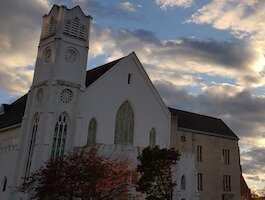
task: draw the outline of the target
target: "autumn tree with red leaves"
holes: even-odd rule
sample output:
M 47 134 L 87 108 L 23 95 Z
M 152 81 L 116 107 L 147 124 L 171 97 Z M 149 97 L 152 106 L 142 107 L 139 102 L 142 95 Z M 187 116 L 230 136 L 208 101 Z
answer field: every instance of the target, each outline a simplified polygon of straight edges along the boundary
M 129 159 L 125 160 L 111 159 L 110 157 L 99 155 L 96 147 L 90 148 L 84 147 L 76 149 L 71 153 L 57 158 L 53 160 L 48 161 L 45 166 L 30 174 L 30 175 L 18 189 L 18 191 L 25 193 L 31 193 L 30 199 L 47 199 L 52 200 L 61 198 L 71 200 L 76 198 L 80 198 L 83 200 L 91 200 L 128 199 L 135 199 L 136 197 L 132 195 L 132 191 L 134 191 L 134 181 L 137 180 L 137 172 L 135 168 L 131 169 L 128 165 L 132 162 Z

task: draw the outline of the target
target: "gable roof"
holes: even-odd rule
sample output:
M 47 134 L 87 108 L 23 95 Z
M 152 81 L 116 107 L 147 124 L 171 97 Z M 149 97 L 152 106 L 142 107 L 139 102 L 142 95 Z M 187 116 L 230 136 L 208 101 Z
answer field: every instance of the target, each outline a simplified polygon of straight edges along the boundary
M 203 115 L 185 111 L 177 109 L 169 108 L 170 111 L 173 116 L 177 116 L 178 126 L 179 129 L 186 130 L 194 131 L 194 132 L 216 136 L 229 138 L 234 139 L 238 139 L 238 138 L 235 134 L 221 119 L 213 117 Z
M 120 58 L 111 62 L 105 64 L 100 66 L 87 71 L 86 78 L 86 82 L 85 84 L 87 88 L 90 85 L 100 77 L 106 72 L 119 62 L 119 61 L 123 59 L 125 57 L 121 57 L 123 58 Z
M 4 113 L 6 114 L 0 115 L 0 129 L 1 129 L 15 125 L 19 124 L 23 121 L 22 120 L 24 113 L 25 108 L 27 99 L 27 94 L 26 94 L 20 98 L 12 103 L 11 105 L 10 103 L 8 110 Z

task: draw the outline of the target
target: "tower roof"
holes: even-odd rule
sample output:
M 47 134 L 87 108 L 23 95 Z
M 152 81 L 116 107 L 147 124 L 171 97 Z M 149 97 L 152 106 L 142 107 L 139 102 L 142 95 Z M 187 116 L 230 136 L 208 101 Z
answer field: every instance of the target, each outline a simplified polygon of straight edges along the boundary
M 46 14 L 42 17 L 45 17 L 49 15 L 49 14 L 53 11 L 51 10 L 58 9 L 61 7 L 71 11 L 72 10 L 78 9 L 83 15 L 83 16 L 91 18 L 93 17 L 90 15 L 86 15 L 83 11 L 79 5 L 76 6 L 72 8 L 68 8 L 64 5 L 59 6 L 59 5 L 54 4 L 48 14 Z

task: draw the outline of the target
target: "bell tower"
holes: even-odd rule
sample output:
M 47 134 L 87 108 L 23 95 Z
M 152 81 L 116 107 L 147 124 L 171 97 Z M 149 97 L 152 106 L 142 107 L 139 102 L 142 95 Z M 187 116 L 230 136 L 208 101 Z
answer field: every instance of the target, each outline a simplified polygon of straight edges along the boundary
M 84 85 L 88 51 L 91 22 L 92 18 L 91 16 L 86 16 L 78 6 L 68 10 L 65 6 L 58 6 L 54 5 L 48 14 L 43 16 L 43 22 L 37 57 L 35 70 L 33 82 L 33 86 L 47 80 L 58 80 L 70 82 L 82 85 Z
M 85 15 L 79 6 L 69 9 L 65 6 L 60 6 L 54 5 L 48 14 L 44 15 L 41 34 L 38 49 L 32 86 L 27 95 L 27 100 L 25 112 L 22 121 L 18 153 L 11 190 L 10 199 L 28 199 L 27 195 L 16 192 L 16 187 L 20 185 L 25 177 L 26 177 L 32 172 L 37 170 L 48 160 L 61 155 L 66 151 L 71 150 L 74 146 L 76 131 L 81 122 L 82 116 L 82 109 L 78 109 L 85 90 L 86 69 L 89 46 L 90 30 L 93 17 Z

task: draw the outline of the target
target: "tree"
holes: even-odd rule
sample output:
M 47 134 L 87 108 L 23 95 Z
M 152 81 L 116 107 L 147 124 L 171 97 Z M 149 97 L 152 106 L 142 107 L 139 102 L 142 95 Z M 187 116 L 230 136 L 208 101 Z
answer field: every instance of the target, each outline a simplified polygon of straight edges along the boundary
M 180 157 L 178 151 L 173 148 L 167 149 L 160 149 L 159 146 L 153 147 L 155 148 L 148 147 L 143 150 L 141 156 L 138 156 L 139 163 L 137 167 L 137 171 L 139 172 L 141 176 L 136 185 L 136 190 L 146 194 L 146 200 L 173 200 L 173 193 L 176 183 L 172 179 L 172 169 L 177 163 Z
M 130 169 L 129 165 L 131 161 L 129 159 L 121 161 L 117 159 L 111 159 L 110 157 L 99 155 L 98 151 L 96 147 L 90 148 L 86 147 L 76 149 L 71 153 L 64 155 L 53 160 L 49 160 L 46 165 L 35 172 L 31 173 L 30 175 L 18 189 L 20 192 L 27 193 L 32 192 L 31 199 L 49 199 L 49 200 L 62 198 L 71 200 L 74 198 L 80 198 L 83 200 L 91 200 L 98 199 L 96 200 L 123 199 L 128 199 L 132 198 L 131 192 L 135 181 L 137 178 L 137 172 L 135 168 Z

